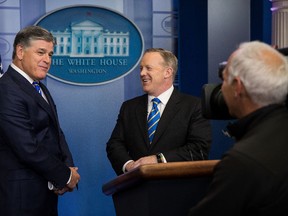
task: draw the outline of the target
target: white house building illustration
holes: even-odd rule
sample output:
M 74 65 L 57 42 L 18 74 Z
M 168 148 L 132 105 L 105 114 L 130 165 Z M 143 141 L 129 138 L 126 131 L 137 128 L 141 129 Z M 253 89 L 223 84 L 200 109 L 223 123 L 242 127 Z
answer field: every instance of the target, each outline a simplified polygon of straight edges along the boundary
M 114 57 L 129 56 L 129 32 L 111 32 L 108 30 L 104 30 L 103 26 L 89 20 L 86 20 L 81 22 L 75 23 L 71 23 L 71 26 L 63 31 L 50 31 L 54 36 L 56 40 L 57 44 L 54 49 L 54 56 L 86 57 Z

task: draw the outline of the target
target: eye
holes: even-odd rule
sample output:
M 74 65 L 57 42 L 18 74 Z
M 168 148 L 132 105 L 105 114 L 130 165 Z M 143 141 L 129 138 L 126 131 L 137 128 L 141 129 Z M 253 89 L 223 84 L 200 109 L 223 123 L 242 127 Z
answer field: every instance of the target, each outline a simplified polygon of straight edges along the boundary
M 147 69 L 149 71 L 153 70 L 151 69 L 153 68 L 148 66 Z
M 45 54 L 45 52 L 40 50 L 41 51 L 36 52 L 39 53 L 37 54 L 41 56 Z

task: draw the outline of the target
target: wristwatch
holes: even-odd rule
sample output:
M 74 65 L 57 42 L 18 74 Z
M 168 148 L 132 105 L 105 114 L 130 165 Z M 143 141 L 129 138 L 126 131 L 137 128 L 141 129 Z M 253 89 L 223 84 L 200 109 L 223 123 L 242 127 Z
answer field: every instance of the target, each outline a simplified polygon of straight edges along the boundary
M 161 158 L 163 158 L 163 154 L 161 153 L 157 153 L 156 156 L 158 164 L 159 163 L 163 163 L 163 159 Z

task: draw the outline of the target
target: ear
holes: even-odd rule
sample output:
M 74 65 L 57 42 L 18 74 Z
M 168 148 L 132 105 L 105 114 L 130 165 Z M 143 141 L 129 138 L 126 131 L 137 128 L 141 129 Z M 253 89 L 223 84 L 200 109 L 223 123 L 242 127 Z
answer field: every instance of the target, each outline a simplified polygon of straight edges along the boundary
M 245 87 L 239 77 L 235 77 L 233 82 L 234 94 L 235 97 L 240 96 L 245 94 Z
M 164 75 L 164 79 L 165 79 L 169 78 L 173 76 L 173 69 L 171 67 L 167 67 L 165 70 Z
M 23 45 L 18 44 L 16 47 L 16 54 L 19 60 L 21 61 L 23 58 L 24 53 L 24 49 Z

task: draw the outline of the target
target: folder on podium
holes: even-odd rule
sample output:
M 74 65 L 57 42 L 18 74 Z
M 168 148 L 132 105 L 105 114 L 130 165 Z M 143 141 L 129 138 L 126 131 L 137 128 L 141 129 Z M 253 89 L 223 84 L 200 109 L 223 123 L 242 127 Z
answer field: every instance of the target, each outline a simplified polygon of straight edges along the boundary
M 117 216 L 157 216 L 161 215 L 170 216 L 186 216 L 189 209 L 197 203 L 204 195 L 212 178 L 213 170 L 219 160 L 206 160 L 202 161 L 180 162 L 161 163 L 159 164 L 143 165 L 131 171 L 121 175 L 103 185 L 102 188 L 103 193 L 107 195 L 112 195 L 114 205 Z

